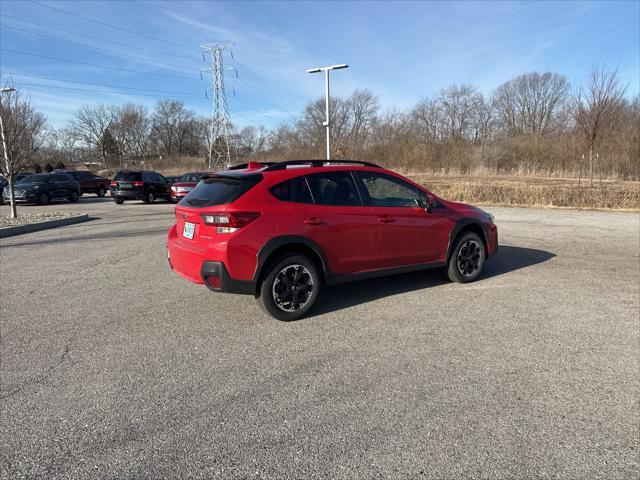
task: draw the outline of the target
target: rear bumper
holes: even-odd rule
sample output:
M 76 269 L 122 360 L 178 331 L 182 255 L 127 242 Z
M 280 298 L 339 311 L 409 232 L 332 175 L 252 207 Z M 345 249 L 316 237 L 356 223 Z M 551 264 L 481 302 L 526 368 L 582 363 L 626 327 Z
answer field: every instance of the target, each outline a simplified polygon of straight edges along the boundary
M 256 282 L 251 280 L 239 280 L 231 277 L 224 262 L 220 260 L 207 258 L 207 251 L 202 251 L 194 247 L 187 248 L 178 240 L 175 225 L 169 230 L 167 242 L 167 251 L 168 261 L 173 271 L 188 280 L 197 284 L 203 284 L 213 291 L 220 292 L 246 294 L 254 295 L 256 291 Z
M 144 200 L 144 191 L 117 191 L 111 190 L 111 197 L 124 200 Z

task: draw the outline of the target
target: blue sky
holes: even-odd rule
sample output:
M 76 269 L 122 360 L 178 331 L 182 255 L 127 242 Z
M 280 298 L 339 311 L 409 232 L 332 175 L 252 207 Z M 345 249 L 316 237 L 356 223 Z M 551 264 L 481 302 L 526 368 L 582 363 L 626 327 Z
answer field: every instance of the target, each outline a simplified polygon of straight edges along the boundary
M 344 96 L 356 88 L 369 88 L 378 95 L 382 107 L 403 109 L 453 83 L 470 83 L 486 93 L 517 74 L 534 71 L 552 71 L 566 76 L 573 86 L 581 83 L 593 66 L 617 67 L 630 97 L 640 92 L 640 1 L 566 2 L 299 2 L 92 1 L 0 0 L 0 68 L 2 84 L 10 78 L 31 93 L 32 99 L 53 126 L 62 126 L 82 104 L 135 102 L 151 107 L 160 98 L 178 98 L 199 114 L 207 115 L 210 106 L 203 92 L 207 82 L 200 79 L 199 69 L 205 68 L 199 46 L 204 43 L 234 42 L 233 57 L 225 60 L 238 71 L 238 79 L 230 69 L 227 78 L 230 111 L 233 123 L 272 126 L 291 119 L 311 100 L 322 95 L 322 75 L 305 74 L 306 67 L 345 62 L 351 66 L 332 75 L 332 92 Z

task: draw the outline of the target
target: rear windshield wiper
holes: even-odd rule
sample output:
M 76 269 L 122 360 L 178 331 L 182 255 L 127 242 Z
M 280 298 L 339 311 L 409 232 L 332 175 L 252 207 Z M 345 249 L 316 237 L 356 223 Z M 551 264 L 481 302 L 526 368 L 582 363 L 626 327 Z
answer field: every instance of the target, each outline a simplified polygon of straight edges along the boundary
M 202 198 L 193 198 L 195 199 L 191 199 L 187 200 L 187 204 L 188 203 L 192 206 L 203 204 L 208 202 L 208 199 Z

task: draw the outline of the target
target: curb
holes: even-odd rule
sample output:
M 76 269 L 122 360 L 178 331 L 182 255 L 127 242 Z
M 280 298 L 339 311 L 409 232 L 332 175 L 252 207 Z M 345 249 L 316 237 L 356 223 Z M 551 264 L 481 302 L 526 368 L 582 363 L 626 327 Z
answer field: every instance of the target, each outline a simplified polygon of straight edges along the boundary
M 49 229 L 80 223 L 91 220 L 88 214 L 56 220 L 47 221 L 38 223 L 14 227 L 0 228 L 0 238 L 4 238 Z

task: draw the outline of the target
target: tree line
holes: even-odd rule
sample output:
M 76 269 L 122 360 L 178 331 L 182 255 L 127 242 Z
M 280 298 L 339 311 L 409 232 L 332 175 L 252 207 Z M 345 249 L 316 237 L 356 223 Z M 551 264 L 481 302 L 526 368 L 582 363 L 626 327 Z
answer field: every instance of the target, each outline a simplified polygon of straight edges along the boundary
M 456 84 L 425 97 L 408 110 L 382 109 L 375 93 L 359 88 L 346 98 L 331 97 L 332 157 L 375 161 L 389 167 L 418 172 L 519 174 L 606 177 L 640 180 L 640 101 L 638 96 L 629 100 L 616 71 L 594 70 L 582 86 L 572 87 L 564 76 L 554 73 L 529 73 L 517 76 L 486 95 L 470 84 Z M 9 131 L 7 135 L 10 153 L 25 168 L 30 163 L 51 164 L 95 161 L 109 169 L 139 165 L 152 165 L 159 157 L 173 159 L 184 157 L 207 158 L 209 149 L 209 119 L 197 115 L 178 100 L 160 100 L 151 111 L 140 105 L 89 105 L 81 107 L 65 127 L 47 130 L 44 118 L 24 95 L 9 94 L 0 99 L 0 111 L 10 127 L 19 117 L 28 123 L 20 134 Z M 234 163 L 256 160 L 323 158 L 325 141 L 324 118 L 324 99 L 319 99 L 307 105 L 297 118 L 270 129 L 252 126 L 232 129 L 230 144 Z

